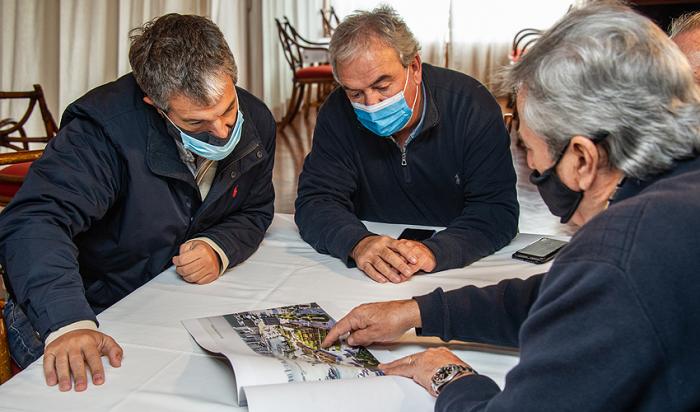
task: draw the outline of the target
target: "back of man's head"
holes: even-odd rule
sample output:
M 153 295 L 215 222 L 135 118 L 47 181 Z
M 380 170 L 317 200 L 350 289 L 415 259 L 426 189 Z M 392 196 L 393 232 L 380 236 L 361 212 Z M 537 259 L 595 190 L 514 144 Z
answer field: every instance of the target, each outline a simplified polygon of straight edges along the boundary
M 227 75 L 235 82 L 237 81 L 237 67 L 233 56 L 223 35 L 217 26 L 207 18 L 194 15 L 182 15 L 173 13 L 159 17 L 130 32 L 131 45 L 129 53 L 129 59 L 136 81 L 147 96 L 151 98 L 157 107 L 167 111 L 169 99 L 177 95 L 182 95 L 203 106 L 210 106 L 221 96 Z
M 518 63 L 506 69 L 505 87 L 525 90 L 524 107 L 520 107 L 521 116 L 530 128 L 545 139 L 553 156 L 560 152 L 573 136 L 609 136 L 599 144 L 608 155 L 609 164 L 628 176 L 642 179 L 671 169 L 677 160 L 694 156 L 700 151 L 700 90 L 695 84 L 687 60 L 660 28 L 647 18 L 617 2 L 602 1 L 571 11 L 545 33 Z

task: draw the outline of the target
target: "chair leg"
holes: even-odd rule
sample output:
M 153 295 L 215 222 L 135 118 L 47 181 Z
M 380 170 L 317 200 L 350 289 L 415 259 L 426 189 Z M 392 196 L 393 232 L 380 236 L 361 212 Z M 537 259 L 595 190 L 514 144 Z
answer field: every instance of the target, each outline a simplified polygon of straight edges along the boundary
M 289 104 L 287 108 L 286 112 L 282 120 L 278 124 L 278 129 L 283 130 L 287 125 L 291 123 L 294 118 L 297 114 L 299 110 L 304 97 L 304 93 L 305 85 L 302 83 L 294 82 L 292 96 L 290 97 Z

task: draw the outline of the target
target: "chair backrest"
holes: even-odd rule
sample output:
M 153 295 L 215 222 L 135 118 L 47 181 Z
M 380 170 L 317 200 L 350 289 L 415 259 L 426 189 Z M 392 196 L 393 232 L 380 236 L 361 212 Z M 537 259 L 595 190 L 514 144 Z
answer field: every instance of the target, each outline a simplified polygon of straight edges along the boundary
M 513 39 L 510 57 L 511 62 L 517 62 L 526 51 L 530 47 L 537 41 L 542 34 L 542 31 L 538 29 L 528 28 L 521 30 L 517 32 Z
M 2 310 L 5 304 L 4 300 L 0 300 L 0 384 L 4 383 L 12 377 L 11 364 L 9 350 L 9 345 L 7 333 L 2 315 Z
M 297 32 L 286 17 L 284 17 L 284 23 L 275 17 L 275 21 L 277 26 L 279 39 L 286 59 L 291 69 L 295 73 L 300 69 L 312 63 L 318 63 L 319 59 L 311 56 L 320 54 L 326 57 L 328 49 L 326 43 L 313 42 L 305 39 L 301 36 Z
M 58 133 L 58 128 L 48 108 L 41 86 L 35 83 L 33 91 L 11 92 L 4 92 L 0 91 L 0 100 L 9 99 L 27 99 L 27 108 L 22 116 L 17 120 L 12 118 L 0 119 L 0 146 L 6 147 L 16 151 L 29 150 L 29 143 L 46 143 Z M 37 103 L 41 114 L 45 130 L 45 135 L 40 137 L 27 136 L 25 124 L 26 125 Z
M 331 37 L 336 28 L 339 24 L 339 19 L 332 5 L 328 10 L 322 9 L 321 8 L 320 12 L 322 19 L 322 24 L 323 32 L 325 37 Z

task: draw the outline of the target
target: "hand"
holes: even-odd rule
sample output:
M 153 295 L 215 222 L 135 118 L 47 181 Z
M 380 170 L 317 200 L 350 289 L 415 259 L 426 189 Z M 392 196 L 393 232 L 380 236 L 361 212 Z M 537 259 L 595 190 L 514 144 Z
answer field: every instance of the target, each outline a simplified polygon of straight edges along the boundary
M 218 255 L 207 243 L 199 240 L 195 240 L 184 243 L 180 246 L 179 255 L 174 257 L 172 261 L 176 268 L 176 272 L 186 281 L 190 283 L 202 284 L 206 284 L 210 283 L 218 278 L 220 274 L 220 264 Z
M 347 340 L 348 344 L 355 346 L 362 345 L 368 345 L 374 342 L 389 342 L 395 340 L 410 328 L 421 326 L 420 312 L 417 302 L 412 299 L 407 300 L 373 303 L 361 305 L 355 308 L 333 326 L 321 344 L 324 348 L 330 346 L 346 333 L 350 333 Z
M 104 369 L 102 363 L 101 356 L 106 355 L 112 367 L 120 367 L 123 354 L 122 348 L 109 336 L 98 331 L 86 329 L 79 329 L 67 333 L 57 338 L 45 348 L 43 366 L 46 383 L 50 386 L 59 385 L 59 390 L 63 392 L 71 390 L 71 374 L 75 383 L 75 391 L 80 392 L 87 389 L 87 382 L 86 365 L 90 369 L 93 385 L 100 385 L 104 383 Z
M 418 271 L 422 270 L 426 272 L 432 271 L 436 265 L 435 257 L 428 247 L 419 242 L 408 240 L 397 240 L 387 236 L 379 236 L 375 235 L 363 238 L 353 249 L 351 255 L 359 268 L 375 281 L 382 283 L 390 282 L 399 283 L 407 280 Z
M 380 370 L 387 375 L 396 375 L 410 378 L 423 387 L 434 396 L 438 396 L 432 389 L 432 378 L 440 367 L 450 364 L 456 364 L 465 366 L 469 366 L 444 346 L 439 348 L 431 348 L 425 351 L 399 359 L 389 363 L 379 365 Z M 471 372 L 466 372 L 450 382 L 465 376 L 471 375 Z

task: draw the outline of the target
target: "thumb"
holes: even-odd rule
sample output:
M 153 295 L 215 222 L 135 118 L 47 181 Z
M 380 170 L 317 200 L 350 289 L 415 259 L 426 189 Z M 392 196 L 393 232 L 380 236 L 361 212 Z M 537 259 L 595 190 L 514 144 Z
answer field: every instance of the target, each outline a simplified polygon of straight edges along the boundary
M 195 242 L 191 241 L 189 241 L 182 244 L 179 249 L 179 254 L 181 255 L 193 249 L 195 245 Z
M 123 356 L 123 350 L 117 342 L 111 337 L 104 334 L 104 340 L 101 349 L 101 354 L 107 356 L 109 360 L 111 366 L 116 367 L 120 367 Z

